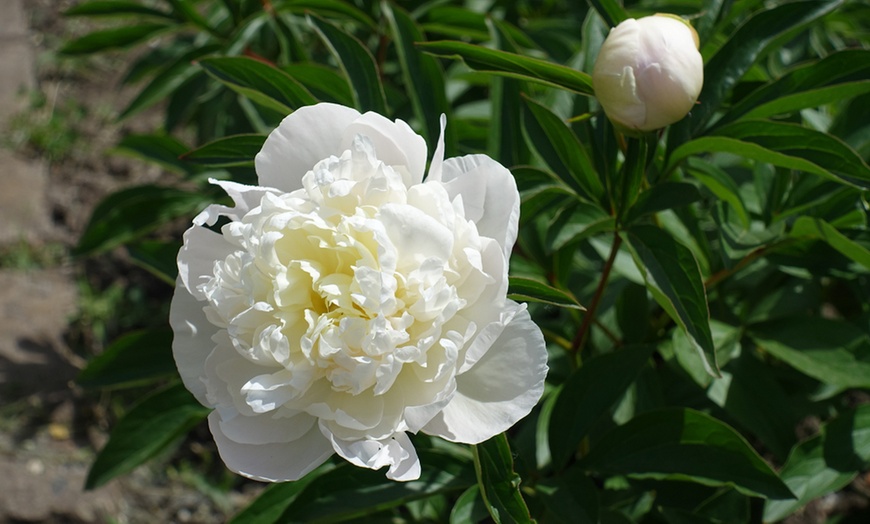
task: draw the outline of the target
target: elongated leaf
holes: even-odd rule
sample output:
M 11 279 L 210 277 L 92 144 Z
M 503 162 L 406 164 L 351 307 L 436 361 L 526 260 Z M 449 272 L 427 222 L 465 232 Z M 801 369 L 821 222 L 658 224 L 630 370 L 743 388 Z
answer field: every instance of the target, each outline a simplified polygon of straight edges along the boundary
M 563 307 L 585 310 L 573 296 L 567 292 L 555 288 L 536 280 L 520 277 L 510 277 L 509 282 L 508 297 L 514 300 L 538 302 Z
M 704 87 L 699 97 L 700 104 L 692 112 L 692 117 L 684 120 L 682 125 L 689 126 L 692 131 L 689 135 L 694 135 L 705 126 L 714 113 L 718 110 L 728 94 L 765 50 L 780 39 L 792 35 L 820 17 L 832 11 L 838 6 L 842 4 L 842 0 L 821 1 L 817 0 L 804 0 L 777 5 L 757 13 L 733 33 L 728 40 L 705 65 Z
M 128 135 L 120 141 L 113 151 L 122 154 L 135 157 L 158 165 L 172 172 L 183 175 L 192 175 L 201 169 L 179 159 L 179 156 L 188 151 L 189 147 L 175 138 L 167 135 L 158 134 L 150 135 Z
M 792 228 L 791 236 L 798 237 L 804 237 L 822 240 L 841 253 L 866 268 L 870 269 L 870 250 L 847 237 L 831 225 L 823 220 L 804 216 L 797 219 Z
M 423 466 L 419 480 L 405 482 L 397 482 L 386 478 L 383 471 L 374 471 L 344 463 L 314 479 L 284 511 L 277 521 L 285 524 L 296 523 L 352 521 L 363 522 L 367 516 L 414 501 L 446 493 L 461 492 L 475 483 L 471 463 L 443 453 L 419 450 L 418 454 Z
M 572 468 L 562 475 L 545 479 L 535 486 L 554 522 L 565 524 L 598 524 L 598 494 L 594 484 L 579 468 Z M 552 522 L 548 518 L 546 522 Z
M 786 463 L 780 473 L 782 479 L 796 495 L 796 500 L 770 500 L 766 502 L 764 509 L 764 522 L 771 522 L 778 521 L 794 512 L 812 500 L 829 493 L 839 490 L 848 484 L 856 476 L 856 471 L 842 471 L 829 467 L 824 456 L 824 440 L 822 436 L 816 436 L 794 448 Z
M 450 524 L 461 524 L 476 523 L 489 518 L 489 514 L 480 493 L 478 485 L 473 485 L 466 490 L 457 500 L 450 514 Z
M 147 185 L 122 190 L 106 197 L 96 208 L 92 214 L 90 220 L 75 249 L 77 255 L 94 254 L 105 251 L 134 239 L 150 231 L 176 217 L 194 212 L 198 206 L 208 201 L 204 194 L 183 191 L 173 188 Z
M 225 137 L 216 140 L 192 150 L 182 155 L 182 159 L 195 164 L 211 166 L 253 166 L 255 157 L 262 147 L 267 136 L 254 134 L 244 134 Z
M 523 524 L 532 522 L 528 509 L 519 490 L 520 478 L 513 470 L 513 460 L 506 436 L 503 432 L 482 443 L 472 446 L 480 491 L 489 511 L 490 515 L 496 524 L 509 523 Z
M 260 496 L 231 519 L 228 524 L 276 524 L 287 507 L 294 502 L 309 484 L 323 474 L 335 468 L 332 463 L 325 463 L 309 473 L 299 480 L 291 482 L 273 483 L 266 488 Z
M 824 427 L 824 454 L 826 462 L 829 466 L 841 471 L 846 471 L 850 470 L 859 471 L 865 470 L 870 462 L 870 404 L 865 404 L 839 415 Z
M 650 226 L 634 226 L 626 237 L 636 264 L 643 276 L 648 289 L 656 300 L 675 322 L 685 330 L 694 344 L 707 372 L 713 376 L 719 375 L 715 351 L 709 321 L 709 312 L 703 283 L 697 262 L 689 249 L 658 228 Z
M 203 75 L 202 71 L 192 63 L 195 59 L 218 50 L 219 45 L 199 47 L 183 55 L 160 72 L 149 82 L 120 114 L 119 118 L 123 119 L 131 116 L 169 97 L 184 84 L 197 75 Z
M 789 499 L 793 497 L 792 492 L 739 433 L 724 423 L 704 413 L 684 408 L 669 408 L 642 413 L 603 435 L 590 452 L 580 463 L 582 467 L 605 474 L 660 479 L 684 479 L 712 486 L 730 486 L 747 495 L 778 499 Z
M 790 72 L 779 79 L 751 93 L 727 112 L 715 125 L 720 126 L 740 118 L 761 118 L 810 107 L 817 107 L 824 104 L 853 97 L 870 90 L 870 51 L 861 49 L 840 51 Z
M 288 75 L 279 69 L 260 61 L 245 57 L 212 57 L 202 59 L 198 62 L 210 75 L 238 93 L 267 108 L 286 114 L 299 107 L 313 104 L 317 101 L 309 91 Z
M 685 206 L 701 200 L 701 194 L 693 184 L 682 182 L 670 182 L 657 185 L 640 194 L 637 201 L 630 209 L 626 217 L 626 222 L 629 223 L 644 216 L 666 210 Z
M 603 193 L 603 187 L 597 173 L 588 156 L 586 150 L 574 134 L 562 120 L 542 105 L 524 97 L 525 107 L 523 122 L 527 138 L 530 144 L 560 178 L 573 188 L 593 201 L 597 201 Z
M 67 55 L 74 55 L 89 54 L 116 48 L 121 48 L 131 46 L 149 38 L 160 32 L 174 27 L 170 25 L 157 23 L 142 23 L 135 25 L 97 31 L 88 34 L 65 44 L 58 52 Z
M 98 388 L 130 386 L 172 375 L 176 369 L 171 349 L 172 331 L 167 329 L 153 329 L 129 333 L 112 342 L 105 351 L 90 361 L 87 366 L 77 377 L 77 383 L 88 388 Z
M 138 17 L 142 16 L 169 19 L 173 19 L 170 14 L 156 9 L 145 6 L 138 2 L 127 0 L 94 0 L 71 7 L 64 12 L 64 16 L 93 17 Z
M 870 188 L 870 167 L 847 145 L 833 136 L 797 125 L 754 120 L 737 122 L 716 130 L 715 136 L 705 136 L 686 143 L 675 150 L 670 159 L 671 166 L 690 156 L 702 153 L 719 152 L 729 153 L 787 168 L 815 174 L 862 189 Z
M 718 198 L 728 203 L 735 212 L 744 228 L 749 228 L 749 216 L 737 185 L 733 178 L 725 171 L 713 163 L 698 157 L 689 157 L 687 163 L 687 172 L 702 184 Z
M 546 241 L 549 252 L 556 252 L 565 246 L 605 231 L 611 231 L 615 229 L 615 219 L 597 206 L 580 202 L 570 202 L 558 213 L 547 231 Z
M 587 95 L 594 94 L 590 75 L 571 68 L 543 60 L 456 41 L 437 41 L 416 44 L 426 52 L 439 56 L 462 59 L 468 66 L 476 70 L 509 76 L 554 87 L 559 87 Z
M 304 14 L 308 12 L 315 12 L 323 14 L 335 15 L 359 22 L 372 29 L 377 29 L 378 25 L 367 13 L 355 7 L 352 3 L 339 0 L 279 0 L 273 3 L 273 7 L 276 12 L 280 12 L 287 11 L 299 14 Z
M 369 51 L 358 39 L 331 23 L 310 13 L 307 17 L 308 22 L 316 31 L 335 57 L 351 86 L 356 106 L 360 111 L 374 111 L 382 114 L 386 114 L 386 105 L 385 96 L 378 69 L 374 58 Z
M 424 40 L 422 33 L 408 13 L 390 2 L 384 1 L 380 4 L 389 22 L 396 48 L 402 67 L 402 72 L 406 90 L 418 119 L 425 124 L 427 143 L 435 143 L 440 134 L 440 114 L 447 114 L 449 119 L 450 108 L 446 97 L 444 75 L 438 62 L 430 55 L 423 53 L 413 45 Z M 454 143 L 452 128 L 448 128 L 450 139 L 446 140 L 445 146 L 447 151 L 453 151 Z
M 588 2 L 598 13 L 610 27 L 613 27 L 629 17 L 624 8 L 615 0 L 588 0 Z
M 321 65 L 295 63 L 281 67 L 285 72 L 303 85 L 316 97 L 321 100 L 333 102 L 348 106 L 353 105 L 353 95 L 347 82 L 337 71 Z
M 641 369 L 646 365 L 655 348 L 651 346 L 630 346 L 622 349 L 598 356 L 587 361 L 576 371 L 570 377 L 559 392 L 550 420 L 549 443 L 553 464 L 557 470 L 562 468 L 577 451 L 581 441 L 593 427 L 623 395 L 628 387 L 633 383 Z
M 870 339 L 864 331 L 848 323 L 842 321 L 815 317 L 789 317 L 751 326 L 749 336 L 763 349 L 805 374 L 826 383 L 844 387 L 870 387 Z
M 209 409 L 201 406 L 191 394 L 180 384 L 169 387 L 146 398 L 126 414 L 114 428 L 107 443 L 97 456 L 88 474 L 86 485 L 87 489 L 97 488 L 117 476 L 128 472 L 157 455 L 185 434 L 207 416 Z
M 181 240 L 170 242 L 165 242 L 146 239 L 127 245 L 128 253 L 135 264 L 142 267 L 168 284 L 174 287 L 178 271 L 176 258 L 181 245 Z

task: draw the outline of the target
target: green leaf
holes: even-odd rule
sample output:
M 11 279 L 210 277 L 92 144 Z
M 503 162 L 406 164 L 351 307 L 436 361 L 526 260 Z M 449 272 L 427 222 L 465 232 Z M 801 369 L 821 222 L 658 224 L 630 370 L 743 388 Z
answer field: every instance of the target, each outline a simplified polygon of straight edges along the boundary
M 686 408 L 668 408 L 641 413 L 626 423 L 613 429 L 601 437 L 579 466 L 607 475 L 626 475 L 636 478 L 687 480 L 710 486 L 731 486 L 746 495 L 777 499 L 793 498 L 791 491 L 740 434 L 724 423 L 706 414 Z
M 615 230 L 616 224 L 615 219 L 597 206 L 577 201 L 571 201 L 556 215 L 546 234 L 546 244 L 550 253 L 555 252 L 566 246 L 602 232 Z M 553 213 L 552 207 L 549 212 Z
M 778 5 L 756 13 L 733 33 L 728 40 L 705 64 L 704 85 L 699 98 L 700 103 L 692 112 L 691 118 L 685 119 L 681 125 L 689 127 L 692 131 L 689 135 L 694 135 L 705 126 L 712 116 L 721 106 L 727 95 L 762 54 L 774 44 L 794 34 L 842 4 L 842 0 L 823 1 L 815 0 L 803 0 Z
M 158 165 L 172 172 L 183 175 L 191 175 L 199 171 L 199 168 L 178 159 L 181 155 L 188 151 L 188 146 L 173 137 L 162 134 L 153 134 L 149 135 L 128 135 L 120 141 L 113 151 L 122 154 L 138 158 Z
M 519 277 L 509 277 L 509 282 L 508 297 L 514 300 L 537 302 L 563 307 L 585 310 L 573 296 L 568 292 L 557 289 L 546 284 L 529 278 Z
M 89 472 L 85 485 L 86 489 L 94 489 L 114 478 L 131 470 L 157 455 L 183 436 L 206 417 L 210 410 L 200 405 L 192 395 L 181 384 L 177 384 L 150 395 L 128 412 L 115 426 L 107 443 L 98 454 Z
M 313 480 L 284 511 L 277 521 L 285 524 L 294 523 L 331 522 L 362 519 L 373 514 L 414 501 L 446 493 L 461 492 L 474 483 L 470 462 L 441 452 L 418 450 L 418 454 L 423 467 L 419 479 L 407 482 L 397 482 L 386 478 L 383 471 L 375 471 L 343 463 Z
M 307 17 L 308 24 L 316 31 L 338 62 L 341 69 L 350 83 L 356 107 L 361 111 L 372 111 L 382 114 L 386 114 L 386 104 L 384 91 L 377 65 L 372 55 L 366 47 L 355 37 L 329 22 L 310 13 Z
M 450 524 L 463 524 L 476 523 L 489 518 L 489 514 L 481 496 L 479 488 L 476 484 L 466 490 L 457 500 L 450 513 Z
M 64 16 L 73 17 L 73 16 L 88 17 L 131 17 L 148 16 L 172 20 L 172 16 L 168 13 L 142 5 L 140 3 L 129 0 L 98 0 L 92 1 L 71 7 L 64 12 Z
M 562 468 L 577 451 L 581 442 L 593 427 L 624 394 L 627 388 L 633 383 L 641 369 L 646 365 L 655 348 L 654 346 L 630 346 L 586 360 L 581 367 L 571 375 L 559 392 L 550 420 L 549 443 L 553 464 L 557 470 Z
M 379 26 L 367 13 L 359 9 L 349 2 L 338 0 L 280 0 L 273 3 L 273 7 L 276 12 L 280 12 L 287 11 L 299 14 L 304 14 L 310 12 L 315 12 L 321 14 L 337 15 L 341 17 L 359 22 L 371 29 L 376 30 Z
M 548 522 L 555 522 L 565 524 L 598 524 L 598 495 L 595 485 L 579 468 L 573 468 L 561 475 L 544 479 L 535 486 L 537 492 L 541 498 L 549 514 Z
M 596 201 L 600 198 L 604 190 L 597 172 L 593 166 L 586 150 L 571 129 L 557 116 L 545 107 L 525 97 L 523 125 L 528 142 L 555 173 L 567 184 L 589 199 Z
M 636 265 L 642 274 L 648 289 L 659 304 L 677 324 L 686 331 L 694 345 L 708 373 L 714 376 L 719 376 L 718 366 L 709 321 L 709 310 L 707 304 L 706 294 L 698 264 L 690 250 L 667 233 L 653 226 L 635 226 L 630 229 L 626 238 Z
M 262 148 L 267 136 L 256 134 L 243 134 L 220 138 L 190 151 L 180 156 L 184 160 L 195 164 L 215 167 L 222 166 L 253 166 L 255 156 Z
M 252 502 L 230 520 L 228 524 L 276 524 L 287 507 L 292 504 L 307 487 L 321 475 L 334 469 L 335 465 L 327 462 L 307 474 L 301 479 L 292 482 L 272 483 Z
M 76 255 L 90 255 L 103 252 L 137 238 L 167 222 L 172 219 L 195 211 L 199 206 L 208 201 L 205 194 L 183 191 L 178 189 L 151 185 L 143 185 L 119 191 L 108 196 L 93 211 L 90 220 L 75 249 Z
M 489 511 L 490 515 L 496 524 L 509 523 L 523 524 L 532 522 L 528 509 L 519 490 L 521 478 L 513 471 L 513 458 L 506 436 L 502 433 L 472 447 L 480 491 Z
M 686 169 L 691 176 L 702 184 L 719 199 L 728 203 L 735 212 L 744 228 L 749 228 L 749 216 L 740 193 L 740 190 L 733 178 L 724 170 L 715 164 L 698 157 L 690 157 L 687 162 Z
M 854 470 L 859 471 L 865 470 L 870 462 L 870 404 L 865 404 L 839 415 L 824 427 L 824 454 L 827 465 L 842 471 Z
M 635 203 L 630 209 L 626 217 L 626 223 L 630 223 L 642 217 L 662 211 L 679 207 L 683 207 L 698 201 L 702 198 L 700 193 L 695 185 L 683 182 L 667 182 L 654 186 L 646 191 L 642 192 Z
M 862 49 L 852 49 L 834 53 L 820 60 L 798 68 L 788 73 L 775 81 L 752 92 L 727 112 L 715 125 L 720 126 L 740 118 L 762 118 L 786 113 L 805 108 L 816 107 L 829 103 L 847 99 L 870 91 L 870 51 Z
M 158 23 L 140 23 L 140 24 L 96 31 L 67 43 L 58 51 L 60 54 L 71 55 L 89 54 L 116 48 L 121 48 L 131 46 L 149 38 L 162 31 L 172 28 L 174 26 Z
M 715 135 L 702 137 L 686 143 L 675 150 L 671 156 L 669 165 L 673 167 L 685 158 L 703 153 L 729 153 L 791 169 L 808 172 L 859 188 L 870 189 L 870 168 L 848 145 L 831 135 L 792 124 L 752 120 L 737 122 L 716 130 Z
M 401 8 L 383 0 L 381 7 L 389 22 L 400 63 L 406 91 L 413 106 L 415 115 L 425 126 L 424 138 L 432 145 L 438 140 L 440 133 L 440 114 L 450 114 L 450 106 L 446 97 L 444 75 L 439 63 L 430 55 L 423 53 L 413 45 L 424 40 L 423 34 L 409 14 Z M 445 146 L 447 151 L 454 151 L 454 134 L 451 127 L 449 138 L 445 137 Z
M 136 96 L 118 116 L 122 119 L 127 118 L 169 97 L 174 93 L 184 84 L 198 75 L 202 75 L 202 71 L 194 65 L 191 61 L 218 50 L 220 46 L 214 45 L 195 48 L 181 56 L 156 75 Z
M 141 240 L 127 246 L 128 252 L 134 263 L 150 272 L 168 284 L 174 286 L 178 272 L 177 261 L 177 254 L 182 245 L 180 238 L 176 241 L 165 242 L 152 240 Z
M 870 269 L 870 250 L 847 237 L 831 225 L 823 220 L 806 216 L 802 216 L 797 219 L 793 226 L 790 234 L 792 237 L 817 239 L 824 241 L 841 253 L 866 268 Z
M 299 107 L 313 104 L 318 102 L 308 90 L 280 69 L 260 61 L 245 57 L 210 57 L 199 60 L 199 64 L 210 75 L 236 92 L 265 107 L 286 115 Z
M 133 332 L 122 336 L 110 344 L 103 353 L 92 359 L 77 377 L 77 382 L 85 388 L 127 387 L 174 375 L 176 368 L 171 349 L 172 331 L 167 329 L 154 329 Z
M 605 21 L 610 27 L 613 27 L 629 17 L 624 8 L 615 0 L 588 0 L 588 2 Z
M 504 51 L 489 49 L 485 47 L 454 41 L 437 41 L 416 44 L 425 51 L 438 56 L 461 59 L 471 68 L 479 71 L 493 73 L 570 90 L 585 95 L 594 95 L 590 75 L 565 66 L 542 60 Z
M 843 387 L 870 387 L 870 339 L 864 331 L 848 323 L 838 320 L 816 317 L 789 317 L 751 326 L 748 333 L 760 348 L 782 360 L 799 371 L 822 382 Z
M 780 472 L 781 478 L 795 494 L 796 500 L 770 500 L 765 503 L 763 518 L 765 522 L 771 522 L 778 521 L 793 513 L 810 501 L 829 493 L 839 490 L 849 484 L 856 475 L 856 471 L 842 471 L 829 467 L 824 456 L 824 440 L 822 436 L 817 436 L 802 443 L 794 449 Z
M 306 87 L 317 98 L 324 101 L 330 101 L 347 106 L 353 105 L 353 95 L 347 82 L 337 71 L 318 64 L 309 64 L 295 63 L 282 66 L 282 70 Z

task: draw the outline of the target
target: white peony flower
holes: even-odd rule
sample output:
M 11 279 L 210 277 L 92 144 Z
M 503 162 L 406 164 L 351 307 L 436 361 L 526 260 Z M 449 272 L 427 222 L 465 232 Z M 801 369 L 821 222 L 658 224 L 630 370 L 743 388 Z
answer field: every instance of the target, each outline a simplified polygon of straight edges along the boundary
M 698 50 L 699 44 L 697 33 L 688 23 L 676 16 L 659 14 L 638 19 L 628 19 L 613 28 L 600 49 L 592 74 L 594 91 L 608 118 L 616 124 L 630 131 L 651 131 L 679 121 L 693 108 L 703 86 L 703 60 Z
M 511 173 L 486 155 L 474 155 L 443 160 L 443 138 L 438 144 L 426 179 L 427 144 L 405 123 L 329 103 L 297 109 L 271 133 L 255 161 L 261 187 L 214 180 L 234 201 L 235 207 L 212 205 L 195 218 L 178 256 L 179 276 L 169 318 L 175 334 L 173 350 L 183 382 L 203 405 L 214 408 L 208 419 L 221 456 L 230 469 L 253 479 L 272 481 L 296 480 L 336 453 L 355 465 L 377 469 L 388 465 L 387 477 L 397 480 L 418 479 L 421 466 L 407 433 L 423 432 L 457 442 L 478 443 L 504 431 L 531 411 L 541 395 L 547 369 L 544 339 L 523 305 L 506 299 L 508 258 L 517 235 L 519 196 Z M 219 219 L 227 222 L 213 232 Z

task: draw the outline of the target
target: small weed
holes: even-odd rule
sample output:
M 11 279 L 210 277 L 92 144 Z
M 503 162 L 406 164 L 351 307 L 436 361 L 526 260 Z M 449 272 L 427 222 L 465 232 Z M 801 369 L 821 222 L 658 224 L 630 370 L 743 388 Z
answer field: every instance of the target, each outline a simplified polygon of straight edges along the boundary
M 66 251 L 63 245 L 55 243 L 41 244 L 31 244 L 22 239 L 11 245 L 0 246 L 0 269 L 25 270 L 43 269 L 56 267 L 63 263 L 66 256 Z
M 57 98 L 57 89 L 50 98 L 40 91 L 29 92 L 29 107 L 11 117 L 4 145 L 13 149 L 41 156 L 51 161 L 57 161 L 69 156 L 78 143 L 79 135 L 76 124 L 85 116 L 85 108 L 76 101 L 67 100 L 59 104 Z

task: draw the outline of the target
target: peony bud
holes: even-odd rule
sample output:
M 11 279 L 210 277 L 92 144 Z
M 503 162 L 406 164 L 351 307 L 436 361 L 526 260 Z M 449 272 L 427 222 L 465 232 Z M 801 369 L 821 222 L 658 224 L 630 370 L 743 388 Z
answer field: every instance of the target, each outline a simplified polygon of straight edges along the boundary
M 697 33 L 688 23 L 676 16 L 659 14 L 638 19 L 628 19 L 613 28 L 602 45 L 594 67 L 592 77 L 595 94 L 609 119 L 616 125 L 630 131 L 651 131 L 679 121 L 689 112 L 694 105 L 703 85 L 703 65 Z

